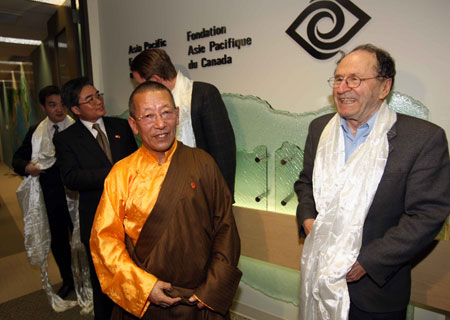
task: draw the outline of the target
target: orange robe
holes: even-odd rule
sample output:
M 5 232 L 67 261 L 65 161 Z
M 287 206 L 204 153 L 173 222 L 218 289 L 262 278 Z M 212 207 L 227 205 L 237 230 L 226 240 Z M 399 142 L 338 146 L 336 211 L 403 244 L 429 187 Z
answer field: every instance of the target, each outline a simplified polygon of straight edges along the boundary
M 231 196 L 225 182 L 212 158 L 204 151 L 187 147 L 180 143 L 176 143 L 166 154 L 167 161 L 160 165 L 155 156 L 144 147 L 115 165 L 105 181 L 105 189 L 97 211 L 91 235 L 91 252 L 102 289 L 118 305 L 135 316 L 152 319 L 159 312 L 175 319 L 175 314 L 187 316 L 186 311 L 200 314 L 187 317 L 194 319 L 205 313 L 212 314 L 211 319 L 226 317 L 241 275 L 236 267 L 240 252 L 240 242 L 231 208 Z M 195 306 L 179 305 L 165 309 L 150 305 L 147 299 L 157 279 L 171 283 L 175 288 L 176 294 L 183 295 L 185 303 L 192 293 L 215 311 L 206 308 L 199 312 Z

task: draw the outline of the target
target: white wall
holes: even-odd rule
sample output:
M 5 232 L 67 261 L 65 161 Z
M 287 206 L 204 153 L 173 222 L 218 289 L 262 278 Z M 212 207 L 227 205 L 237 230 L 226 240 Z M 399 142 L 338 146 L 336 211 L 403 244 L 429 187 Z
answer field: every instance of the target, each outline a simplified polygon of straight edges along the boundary
M 264 0 L 191 0 L 187 1 L 145 0 L 89 0 L 88 4 L 94 81 L 98 89 L 104 92 L 109 115 L 118 114 L 127 108 L 127 102 L 134 85 L 129 78 L 128 59 L 133 56 L 128 54 L 129 45 L 141 44 L 145 41 L 152 42 L 161 37 L 168 42 L 165 48 L 177 68 L 181 68 L 192 79 L 214 83 L 223 92 L 257 96 L 269 102 L 274 108 L 297 113 L 315 110 L 330 104 L 330 90 L 326 81 L 333 73 L 337 57 L 321 61 L 312 57 L 284 32 L 303 10 L 310 5 L 310 0 L 286 0 L 282 1 Z M 372 43 L 388 50 L 396 60 L 397 74 L 395 89 L 423 102 L 430 109 L 430 120 L 441 126 L 450 134 L 449 98 L 450 84 L 450 43 L 448 34 L 450 29 L 450 0 L 413 1 L 409 0 L 353 0 L 355 4 L 370 16 L 371 20 L 341 49 L 348 51 L 359 44 Z M 219 41 L 230 37 L 238 39 L 252 37 L 252 46 L 213 52 L 208 51 L 203 55 L 188 56 L 188 45 L 206 45 L 211 41 Z M 199 61 L 203 57 L 212 58 L 221 57 L 225 54 L 232 57 L 233 64 L 193 70 L 188 70 L 188 64 L 191 59 Z M 185 39 L 187 31 L 200 31 L 213 26 L 226 26 L 227 34 L 189 42 Z M 331 26 L 330 21 L 322 21 L 320 26 L 324 32 Z M 352 21 L 351 16 L 346 14 L 348 24 Z M 427 319 L 422 318 L 419 314 L 415 319 Z
M 104 90 L 110 114 L 117 114 L 126 108 L 128 97 L 134 85 L 129 79 L 128 58 L 128 46 L 162 38 L 167 40 L 167 50 L 176 66 L 183 69 L 192 79 L 212 82 L 223 92 L 254 95 L 268 101 L 274 108 L 298 113 L 314 110 L 329 104 L 330 89 L 325 81 L 333 74 L 337 57 L 322 61 L 312 57 L 284 32 L 294 20 L 309 4 L 309 0 L 285 0 L 281 2 L 269 0 L 230 0 L 226 1 L 212 0 L 171 1 L 157 0 L 89 0 L 92 50 L 96 85 Z M 395 89 L 422 101 L 430 110 L 430 120 L 450 132 L 448 88 L 450 73 L 450 41 L 448 41 L 450 0 L 414 1 L 406 0 L 388 1 L 354 0 L 355 4 L 372 18 L 342 49 L 347 51 L 360 44 L 369 42 L 381 46 L 390 52 L 396 60 L 398 73 Z M 208 53 L 193 58 L 232 56 L 233 64 L 193 70 L 186 70 L 191 57 L 187 55 L 189 43 L 207 45 L 210 40 L 218 41 L 229 37 L 239 38 L 252 37 L 252 46 Z M 186 40 L 186 31 L 200 31 L 213 26 L 227 26 L 227 34 L 190 42 Z M 331 25 L 325 20 L 322 25 L 324 32 Z

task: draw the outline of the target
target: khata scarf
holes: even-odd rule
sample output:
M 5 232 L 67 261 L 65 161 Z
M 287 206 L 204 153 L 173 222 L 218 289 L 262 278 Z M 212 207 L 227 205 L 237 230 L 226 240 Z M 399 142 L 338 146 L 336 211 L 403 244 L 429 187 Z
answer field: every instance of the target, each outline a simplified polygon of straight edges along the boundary
M 387 133 L 396 121 L 396 113 L 389 108 L 384 101 L 376 118 L 372 129 L 364 144 L 358 147 L 346 162 L 344 142 L 339 113 L 335 115 L 326 126 L 320 138 L 314 165 L 313 176 L 313 193 L 318 214 L 311 232 L 305 240 L 302 256 L 301 267 L 301 284 L 300 305 L 301 319 L 308 320 L 328 319 L 337 320 L 344 320 L 348 318 L 348 314 L 350 302 L 346 279 L 347 274 L 358 257 L 361 246 L 363 225 L 384 171 L 389 151 Z

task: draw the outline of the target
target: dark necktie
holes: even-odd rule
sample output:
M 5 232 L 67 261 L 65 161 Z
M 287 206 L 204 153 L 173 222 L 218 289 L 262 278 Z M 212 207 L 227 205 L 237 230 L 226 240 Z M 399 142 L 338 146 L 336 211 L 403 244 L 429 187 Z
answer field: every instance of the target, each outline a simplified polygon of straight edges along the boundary
M 106 136 L 102 130 L 101 129 L 98 123 L 94 123 L 92 128 L 98 132 L 96 139 L 99 144 L 103 150 L 110 161 L 113 164 L 111 152 L 108 140 L 107 140 Z
M 59 132 L 59 126 L 55 124 L 53 126 L 54 129 L 53 136 Z

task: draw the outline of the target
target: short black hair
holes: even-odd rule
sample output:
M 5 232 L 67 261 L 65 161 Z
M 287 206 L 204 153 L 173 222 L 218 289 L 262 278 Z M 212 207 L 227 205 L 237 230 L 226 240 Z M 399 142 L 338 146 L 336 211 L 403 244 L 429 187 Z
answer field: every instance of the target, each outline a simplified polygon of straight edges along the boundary
M 61 91 L 60 90 L 57 86 L 52 85 L 42 88 L 39 92 L 39 103 L 43 106 L 45 106 L 46 98 L 52 95 L 61 95 Z
M 70 80 L 63 85 L 61 92 L 62 100 L 65 105 L 70 108 L 79 104 L 78 102 L 80 93 L 83 88 L 88 85 L 93 85 L 92 81 L 86 77 L 81 77 Z
M 162 84 L 158 82 L 152 81 L 145 81 L 137 86 L 133 91 L 130 96 L 129 101 L 129 113 L 131 117 L 135 119 L 135 113 L 134 96 L 139 93 L 150 91 L 150 92 L 165 91 L 169 93 L 170 97 L 172 103 L 174 108 L 176 108 L 173 96 L 171 92 L 167 87 Z

